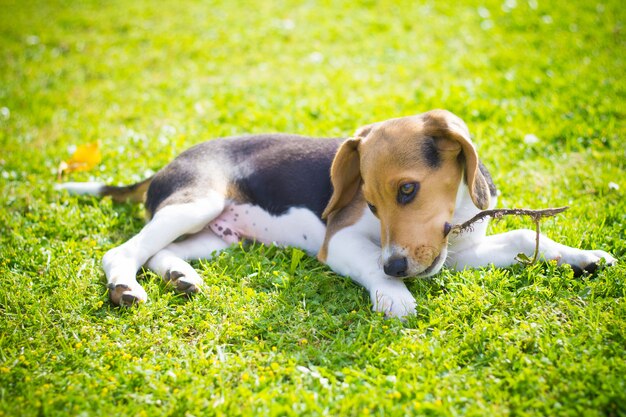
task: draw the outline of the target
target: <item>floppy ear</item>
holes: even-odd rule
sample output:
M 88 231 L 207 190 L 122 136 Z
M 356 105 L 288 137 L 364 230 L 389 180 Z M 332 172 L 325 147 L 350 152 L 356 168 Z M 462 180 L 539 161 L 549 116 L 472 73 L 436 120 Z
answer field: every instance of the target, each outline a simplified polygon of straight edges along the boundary
M 322 215 L 324 220 L 333 213 L 349 204 L 357 193 L 361 183 L 360 166 L 360 158 L 358 148 L 361 138 L 357 137 L 348 139 L 341 145 L 332 162 L 330 175 L 333 188 L 333 193 L 329 202 Z
M 470 138 L 469 130 L 464 122 L 457 116 L 445 110 L 436 110 L 424 114 L 424 118 L 427 128 L 439 131 L 458 142 L 461 146 L 463 155 L 465 160 L 465 180 L 468 186 L 473 203 L 481 210 L 487 209 L 490 204 L 490 193 L 489 184 L 479 168 L 479 158 L 475 147 Z

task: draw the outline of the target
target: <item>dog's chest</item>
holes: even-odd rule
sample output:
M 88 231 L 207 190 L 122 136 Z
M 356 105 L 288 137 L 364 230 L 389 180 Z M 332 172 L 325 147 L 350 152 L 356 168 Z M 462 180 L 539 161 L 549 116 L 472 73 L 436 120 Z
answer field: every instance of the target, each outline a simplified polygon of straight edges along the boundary
M 247 204 L 234 204 L 226 207 L 220 216 L 209 223 L 208 227 L 218 236 L 228 243 L 235 243 L 243 239 L 254 240 L 266 244 L 276 244 L 282 246 L 295 246 L 303 249 L 311 254 L 316 254 L 322 245 L 326 228 L 323 222 L 310 209 L 293 207 L 283 214 L 279 215 L 273 215 L 258 206 Z

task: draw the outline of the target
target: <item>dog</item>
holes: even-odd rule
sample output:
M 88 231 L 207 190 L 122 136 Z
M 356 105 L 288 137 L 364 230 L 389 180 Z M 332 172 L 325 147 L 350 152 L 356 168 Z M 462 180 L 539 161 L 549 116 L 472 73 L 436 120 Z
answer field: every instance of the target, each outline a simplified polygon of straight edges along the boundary
M 459 117 L 445 110 L 434 110 L 422 114 L 392 119 L 360 127 L 351 138 L 312 138 L 283 134 L 272 134 L 214 139 L 189 148 L 152 177 L 134 185 L 117 187 L 94 183 L 65 183 L 57 187 L 73 193 L 112 197 L 116 201 L 144 202 L 149 221 L 139 233 L 123 244 L 108 251 L 102 259 L 110 298 L 115 305 L 128 306 L 146 301 L 148 296 L 136 279 L 137 272 L 144 264 L 183 294 L 200 291 L 203 278 L 189 265 L 188 260 L 207 259 L 242 239 L 277 245 L 298 247 L 319 259 L 337 273 L 349 277 L 368 290 L 374 310 L 387 316 L 403 318 L 415 312 L 416 302 L 403 281 L 410 277 L 426 278 L 438 273 L 443 266 L 456 270 L 488 266 L 505 267 L 514 264 L 519 253 L 531 255 L 535 251 L 536 231 L 518 230 L 486 236 L 487 221 L 475 224 L 471 232 L 450 235 L 452 225 L 464 222 L 481 211 L 495 206 L 497 193 L 489 172 L 480 161 L 466 125 Z M 539 242 L 540 258 L 571 265 L 576 275 L 594 271 L 599 265 L 616 263 L 615 258 L 605 251 L 575 249 L 541 236 Z

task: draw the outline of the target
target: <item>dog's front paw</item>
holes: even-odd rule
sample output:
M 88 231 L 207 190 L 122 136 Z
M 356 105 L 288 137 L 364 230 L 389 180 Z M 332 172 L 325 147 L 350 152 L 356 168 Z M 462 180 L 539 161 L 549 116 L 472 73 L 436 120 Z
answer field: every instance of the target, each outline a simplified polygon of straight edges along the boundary
M 578 277 L 586 273 L 593 273 L 601 266 L 609 266 L 613 265 L 618 261 L 610 254 L 601 250 L 585 250 L 573 249 L 572 251 L 563 255 L 559 261 L 559 264 L 569 264 L 574 272 L 574 276 Z
M 410 315 L 414 315 L 416 310 L 416 300 L 402 283 L 402 287 L 379 287 L 371 290 L 370 294 L 374 311 L 383 313 L 386 317 L 390 318 L 391 317 L 404 318 Z

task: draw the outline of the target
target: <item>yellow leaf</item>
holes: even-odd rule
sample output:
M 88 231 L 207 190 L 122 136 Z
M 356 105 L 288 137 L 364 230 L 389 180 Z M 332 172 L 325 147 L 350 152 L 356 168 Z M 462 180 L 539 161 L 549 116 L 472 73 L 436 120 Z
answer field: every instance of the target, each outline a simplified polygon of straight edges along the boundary
M 73 155 L 67 160 L 60 163 L 59 170 L 59 174 L 60 174 L 78 171 L 87 171 L 92 169 L 101 162 L 102 156 L 101 158 L 100 146 L 98 142 L 94 142 L 92 143 L 84 144 L 77 147 Z

